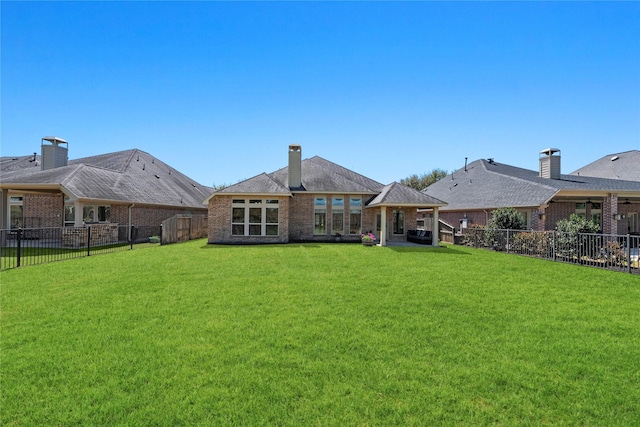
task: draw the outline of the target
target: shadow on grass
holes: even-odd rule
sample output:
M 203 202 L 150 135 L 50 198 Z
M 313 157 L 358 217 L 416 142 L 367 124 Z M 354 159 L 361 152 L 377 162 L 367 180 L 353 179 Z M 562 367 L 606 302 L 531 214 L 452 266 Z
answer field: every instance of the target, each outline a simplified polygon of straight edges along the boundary
M 249 247 L 257 249 L 267 249 L 275 247 L 293 248 L 319 248 L 323 244 L 315 243 L 267 243 L 245 244 L 207 244 L 201 246 L 201 249 L 221 249 L 244 248 Z M 331 242 L 326 244 L 332 244 Z
M 257 244 L 204 244 L 200 249 L 227 249 L 247 247 L 258 249 L 268 250 L 274 247 L 279 247 L 295 249 L 300 248 L 319 248 L 326 245 L 357 246 L 361 243 L 323 243 L 279 243 Z M 467 252 L 464 252 L 456 249 L 451 246 L 443 246 L 435 247 L 427 246 L 423 247 L 417 246 L 387 246 L 383 249 L 388 249 L 397 252 L 402 253 L 419 252 L 436 254 L 441 255 L 471 255 Z
M 464 252 L 449 246 L 430 247 L 408 246 L 389 246 L 388 249 L 401 253 L 420 252 L 441 255 L 471 255 L 467 252 Z

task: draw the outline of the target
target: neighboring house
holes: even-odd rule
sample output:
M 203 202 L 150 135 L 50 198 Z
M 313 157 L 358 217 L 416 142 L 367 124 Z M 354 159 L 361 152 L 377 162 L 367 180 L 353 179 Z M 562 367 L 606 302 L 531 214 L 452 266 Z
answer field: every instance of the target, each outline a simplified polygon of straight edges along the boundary
M 512 207 L 519 211 L 526 220 L 527 228 L 535 230 L 553 230 L 560 219 L 566 219 L 574 213 L 595 221 L 600 224 L 602 232 L 606 234 L 640 233 L 638 218 L 640 210 L 640 180 L 632 181 L 580 175 L 562 175 L 560 168 L 560 149 L 549 148 L 541 151 L 539 159 L 540 170 L 534 171 L 502 164 L 491 159 L 477 160 L 426 188 L 422 193 L 447 201 L 448 205 L 441 209 L 438 217 L 447 222 L 465 228 L 475 225 L 486 225 L 493 210 L 503 207 Z M 621 162 L 622 168 L 617 172 L 627 177 L 627 164 Z M 635 163 L 630 174 L 637 173 L 639 163 Z M 619 159 L 627 153 L 621 153 Z
M 68 161 L 67 141 L 56 137 L 44 137 L 41 146 L 41 156 L 2 157 L 0 161 L 0 187 L 1 191 L 0 228 L 32 228 L 74 226 L 86 224 L 110 224 L 148 226 L 159 226 L 162 221 L 177 214 L 207 214 L 206 209 L 202 207 L 202 201 L 213 189 L 203 186 L 145 152 L 134 149 L 89 157 Z
M 631 150 L 626 152 L 610 154 L 571 173 L 571 175 L 596 177 L 603 178 L 618 179 L 632 181 L 640 181 L 640 150 Z
M 446 204 L 441 200 L 395 182 L 386 186 L 343 167 L 317 156 L 302 161 L 300 145 L 290 145 L 288 166 L 272 173 L 264 173 L 213 193 L 204 201 L 208 205 L 209 227 L 209 243 L 237 244 L 252 243 L 276 243 L 322 241 L 360 241 L 361 233 L 371 231 L 379 237 L 380 244 L 384 245 L 389 241 L 406 241 L 407 230 L 417 228 L 417 208 L 433 208 L 436 225 L 438 209 Z M 437 233 L 432 240 L 434 245 L 438 244 Z

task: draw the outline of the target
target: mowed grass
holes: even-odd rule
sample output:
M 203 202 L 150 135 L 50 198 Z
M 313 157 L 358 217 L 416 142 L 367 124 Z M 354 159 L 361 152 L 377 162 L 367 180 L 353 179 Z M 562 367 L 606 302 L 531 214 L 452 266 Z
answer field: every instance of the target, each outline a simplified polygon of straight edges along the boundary
M 430 248 L 385 248 L 346 244 L 243 246 L 214 246 L 198 241 L 90 257 L 1 272 L 1 425 L 292 425 L 342 426 L 347 425 L 536 425 L 635 426 L 640 425 L 640 277 L 462 247 Z

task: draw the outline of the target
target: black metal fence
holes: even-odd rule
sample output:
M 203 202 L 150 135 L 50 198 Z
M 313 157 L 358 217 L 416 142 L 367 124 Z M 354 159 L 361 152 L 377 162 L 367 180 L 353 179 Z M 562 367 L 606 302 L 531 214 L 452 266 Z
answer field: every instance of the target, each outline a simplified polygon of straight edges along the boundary
M 563 233 L 555 231 L 496 230 L 477 228 L 466 229 L 462 243 L 476 248 L 482 248 L 557 261 L 584 265 L 635 274 L 640 274 L 640 263 L 639 256 L 640 236 L 634 235 L 615 235 L 572 233 Z
M 133 249 L 135 244 L 154 242 L 160 243 L 161 231 L 161 226 L 128 226 L 113 224 L 91 224 L 80 227 L 62 227 L 6 229 L 0 230 L 0 269 L 3 270 L 23 266 L 40 264 L 55 261 Z

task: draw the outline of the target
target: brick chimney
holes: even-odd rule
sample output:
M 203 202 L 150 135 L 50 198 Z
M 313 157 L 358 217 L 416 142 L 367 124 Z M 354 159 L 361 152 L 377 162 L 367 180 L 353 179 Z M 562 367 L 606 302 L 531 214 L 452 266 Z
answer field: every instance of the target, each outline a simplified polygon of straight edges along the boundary
M 292 189 L 297 189 L 302 186 L 301 179 L 301 145 L 290 145 L 289 148 L 288 180 L 289 188 Z
M 548 148 L 540 152 L 539 163 L 540 167 L 539 170 L 539 176 L 543 178 L 552 179 L 560 179 L 561 176 L 560 159 L 561 161 L 560 150 L 556 148 Z

